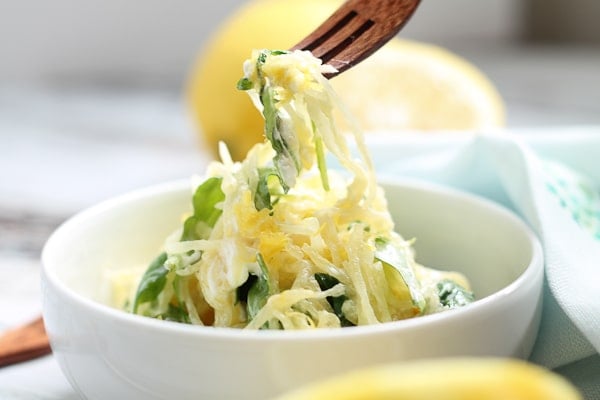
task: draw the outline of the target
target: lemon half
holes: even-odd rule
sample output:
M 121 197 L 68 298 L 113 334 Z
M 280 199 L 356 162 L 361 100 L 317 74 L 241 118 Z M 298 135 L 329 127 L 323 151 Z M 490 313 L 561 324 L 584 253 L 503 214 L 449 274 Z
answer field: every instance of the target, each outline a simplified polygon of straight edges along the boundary
M 421 131 L 444 130 L 480 130 L 503 126 L 505 122 L 505 109 L 503 100 L 498 90 L 487 76 L 474 65 L 465 59 L 441 47 L 425 43 L 396 39 L 387 44 L 361 63 L 332 80 L 332 85 L 365 131 L 379 130 L 400 131 L 412 130 Z
M 392 132 L 442 130 L 472 130 L 504 125 L 504 105 L 501 97 L 493 84 L 478 68 L 459 56 L 438 46 L 412 41 L 394 39 L 373 55 L 355 67 L 332 79 L 332 85 L 355 118 L 360 128 L 365 131 L 388 130 Z M 190 113 L 202 142 L 216 155 L 219 140 L 227 144 L 234 159 L 241 160 L 255 143 L 263 141 L 264 121 L 246 94 L 236 89 L 237 80 L 243 75 L 242 66 L 253 50 L 258 48 L 281 49 L 289 48 L 323 22 L 340 4 L 342 0 L 251 0 L 243 5 L 224 21 L 203 46 L 186 83 L 186 95 Z
M 366 368 L 341 375 L 318 382 L 280 396 L 276 400 L 429 400 L 435 399 L 454 400 L 582 400 L 579 392 L 562 376 L 533 364 L 513 359 L 491 358 L 449 358 L 414 361 Z

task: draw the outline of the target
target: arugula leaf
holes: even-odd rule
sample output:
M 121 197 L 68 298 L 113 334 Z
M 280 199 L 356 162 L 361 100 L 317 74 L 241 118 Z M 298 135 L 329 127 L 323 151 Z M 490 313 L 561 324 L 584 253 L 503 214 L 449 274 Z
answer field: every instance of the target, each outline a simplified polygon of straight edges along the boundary
M 193 215 L 187 218 L 184 223 L 181 241 L 195 240 L 202 239 L 206 239 L 223 211 L 215 206 L 224 200 L 225 196 L 221 188 L 222 178 L 210 177 L 196 189 L 193 198 Z
M 289 191 L 289 186 L 284 181 L 278 171 L 274 168 L 265 167 L 265 168 L 258 168 L 259 178 L 254 196 L 254 201 L 255 207 L 258 211 L 264 208 L 272 209 L 273 204 L 277 201 L 272 201 L 272 194 L 269 185 L 269 178 L 273 176 L 277 178 L 284 194 Z
M 342 327 L 356 326 L 344 316 L 342 309 L 344 302 L 348 299 L 346 295 L 341 295 L 339 296 L 327 296 L 326 299 L 332 308 L 335 314 L 339 319 Z M 323 273 L 316 273 L 315 278 L 321 290 L 324 291 L 330 289 L 341 282 L 333 276 Z
M 271 143 L 274 149 L 278 155 L 283 152 L 285 148 L 285 144 L 281 138 L 277 131 L 279 123 L 279 117 L 277 113 L 276 103 L 277 102 L 273 88 L 269 87 L 263 87 L 260 94 L 260 100 L 263 105 L 263 114 L 265 121 L 265 136 Z
M 175 305 L 170 303 L 166 312 L 162 314 L 154 316 L 158 318 L 165 320 L 177 322 L 190 324 L 191 322 L 189 315 L 187 311 L 184 306 Z
M 272 56 L 273 55 L 281 55 L 291 53 L 287 50 L 269 50 Z
M 253 87 L 253 82 L 249 79 L 245 77 L 240 79 L 239 79 L 236 86 L 238 90 L 246 91 L 252 89 Z
M 167 280 L 167 275 L 169 271 L 164 265 L 167 259 L 167 254 L 163 252 L 154 260 L 152 262 L 142 277 L 137 289 L 133 307 L 133 313 L 137 313 L 138 308 L 140 304 L 155 300 L 161 291 L 163 290 Z
M 265 208 L 272 209 L 271 196 L 268 186 L 268 177 L 271 175 L 264 169 L 259 169 L 259 178 L 254 196 L 254 203 L 256 210 L 260 211 Z
M 457 283 L 449 279 L 445 279 L 439 282 L 438 282 L 436 286 L 441 304 L 447 308 L 456 308 L 464 306 L 471 303 L 475 300 L 473 293 Z
M 269 281 L 269 272 L 267 267 L 261 254 L 257 253 L 257 261 L 261 271 L 261 276 L 257 276 L 255 280 L 250 287 L 247 294 L 247 311 L 249 320 L 252 320 L 266 303 L 271 291 Z
M 425 299 L 421 293 L 417 290 L 419 284 L 414 272 L 409 266 L 406 261 L 406 257 L 403 250 L 396 247 L 387 238 L 377 238 L 375 241 L 376 250 L 375 251 L 375 258 L 382 262 L 385 274 L 389 284 L 397 295 L 410 297 L 413 303 L 418 309 L 420 313 L 425 309 L 426 303 Z

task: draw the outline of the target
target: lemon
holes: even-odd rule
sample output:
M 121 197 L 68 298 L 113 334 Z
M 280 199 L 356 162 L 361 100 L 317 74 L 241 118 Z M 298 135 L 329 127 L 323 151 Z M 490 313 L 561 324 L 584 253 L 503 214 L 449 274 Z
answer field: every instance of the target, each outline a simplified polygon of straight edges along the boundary
M 275 400 L 392 400 L 429 400 L 433 399 L 456 400 L 493 400 L 500 399 L 523 400 L 581 400 L 581 396 L 575 388 L 560 375 L 533 364 L 513 359 L 491 358 L 451 358 L 415 361 L 365 368 L 344 374 L 318 382 L 280 396 Z
M 392 132 L 442 130 L 473 130 L 504 125 L 504 106 L 502 98 L 491 81 L 473 64 L 448 50 L 429 44 L 396 38 L 358 65 L 331 80 L 334 88 L 355 118 L 360 128 L 365 131 L 388 130 Z M 246 94 L 236 89 L 237 80 L 243 75 L 242 66 L 254 48 L 288 49 L 325 20 L 340 4 L 342 0 L 251 0 L 238 9 L 222 23 L 205 44 L 191 69 L 186 86 L 187 103 L 200 138 L 216 154 L 220 139 L 227 144 L 234 159 L 243 159 L 251 146 L 263 139 L 263 119 Z
M 503 126 L 505 122 L 505 108 L 503 100 L 496 87 L 486 75 L 474 65 L 465 59 L 441 47 L 421 42 L 397 39 L 390 42 L 361 63 L 333 79 L 332 83 L 335 89 L 365 131 L 380 130 L 401 131 L 412 130 L 421 131 L 444 130 L 479 130 Z

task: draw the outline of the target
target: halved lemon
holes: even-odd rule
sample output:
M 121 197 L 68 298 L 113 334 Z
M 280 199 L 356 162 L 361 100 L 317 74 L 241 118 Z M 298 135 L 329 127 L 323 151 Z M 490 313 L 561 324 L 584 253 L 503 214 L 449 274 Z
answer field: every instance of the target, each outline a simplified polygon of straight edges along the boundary
M 505 122 L 505 108 L 503 100 L 496 87 L 487 76 L 473 64 L 461 57 L 441 47 L 425 43 L 398 39 L 390 42 L 361 63 L 331 81 L 334 87 L 364 130 L 388 130 L 393 133 L 409 130 L 423 131 L 442 130 L 479 130 L 503 126 Z
M 513 359 L 491 358 L 450 358 L 413 361 L 367 368 L 348 373 L 318 382 L 280 396 L 276 400 L 430 400 L 434 399 L 455 400 L 581 400 L 580 394 L 566 379 L 555 373 L 533 364 Z

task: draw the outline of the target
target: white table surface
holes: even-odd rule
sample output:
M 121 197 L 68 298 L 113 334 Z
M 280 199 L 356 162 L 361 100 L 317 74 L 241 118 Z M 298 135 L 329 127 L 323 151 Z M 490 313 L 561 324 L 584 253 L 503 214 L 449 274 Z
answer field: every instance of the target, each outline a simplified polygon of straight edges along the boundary
M 170 180 L 184 178 L 203 170 L 209 158 L 199 144 L 184 107 L 180 94 L 175 91 L 149 91 L 130 89 L 111 90 L 104 87 L 38 88 L 0 87 L 0 269 L 0 331 L 32 319 L 41 312 L 41 297 L 39 284 L 40 252 L 46 238 L 57 225 L 74 213 L 97 202 L 132 189 Z M 600 49 L 503 48 L 466 50 L 462 53 L 476 62 L 495 81 L 507 103 L 510 127 L 600 125 Z M 0 369 L 0 399 L 70 400 L 78 398 L 62 374 L 54 358 L 50 355 L 32 361 Z

